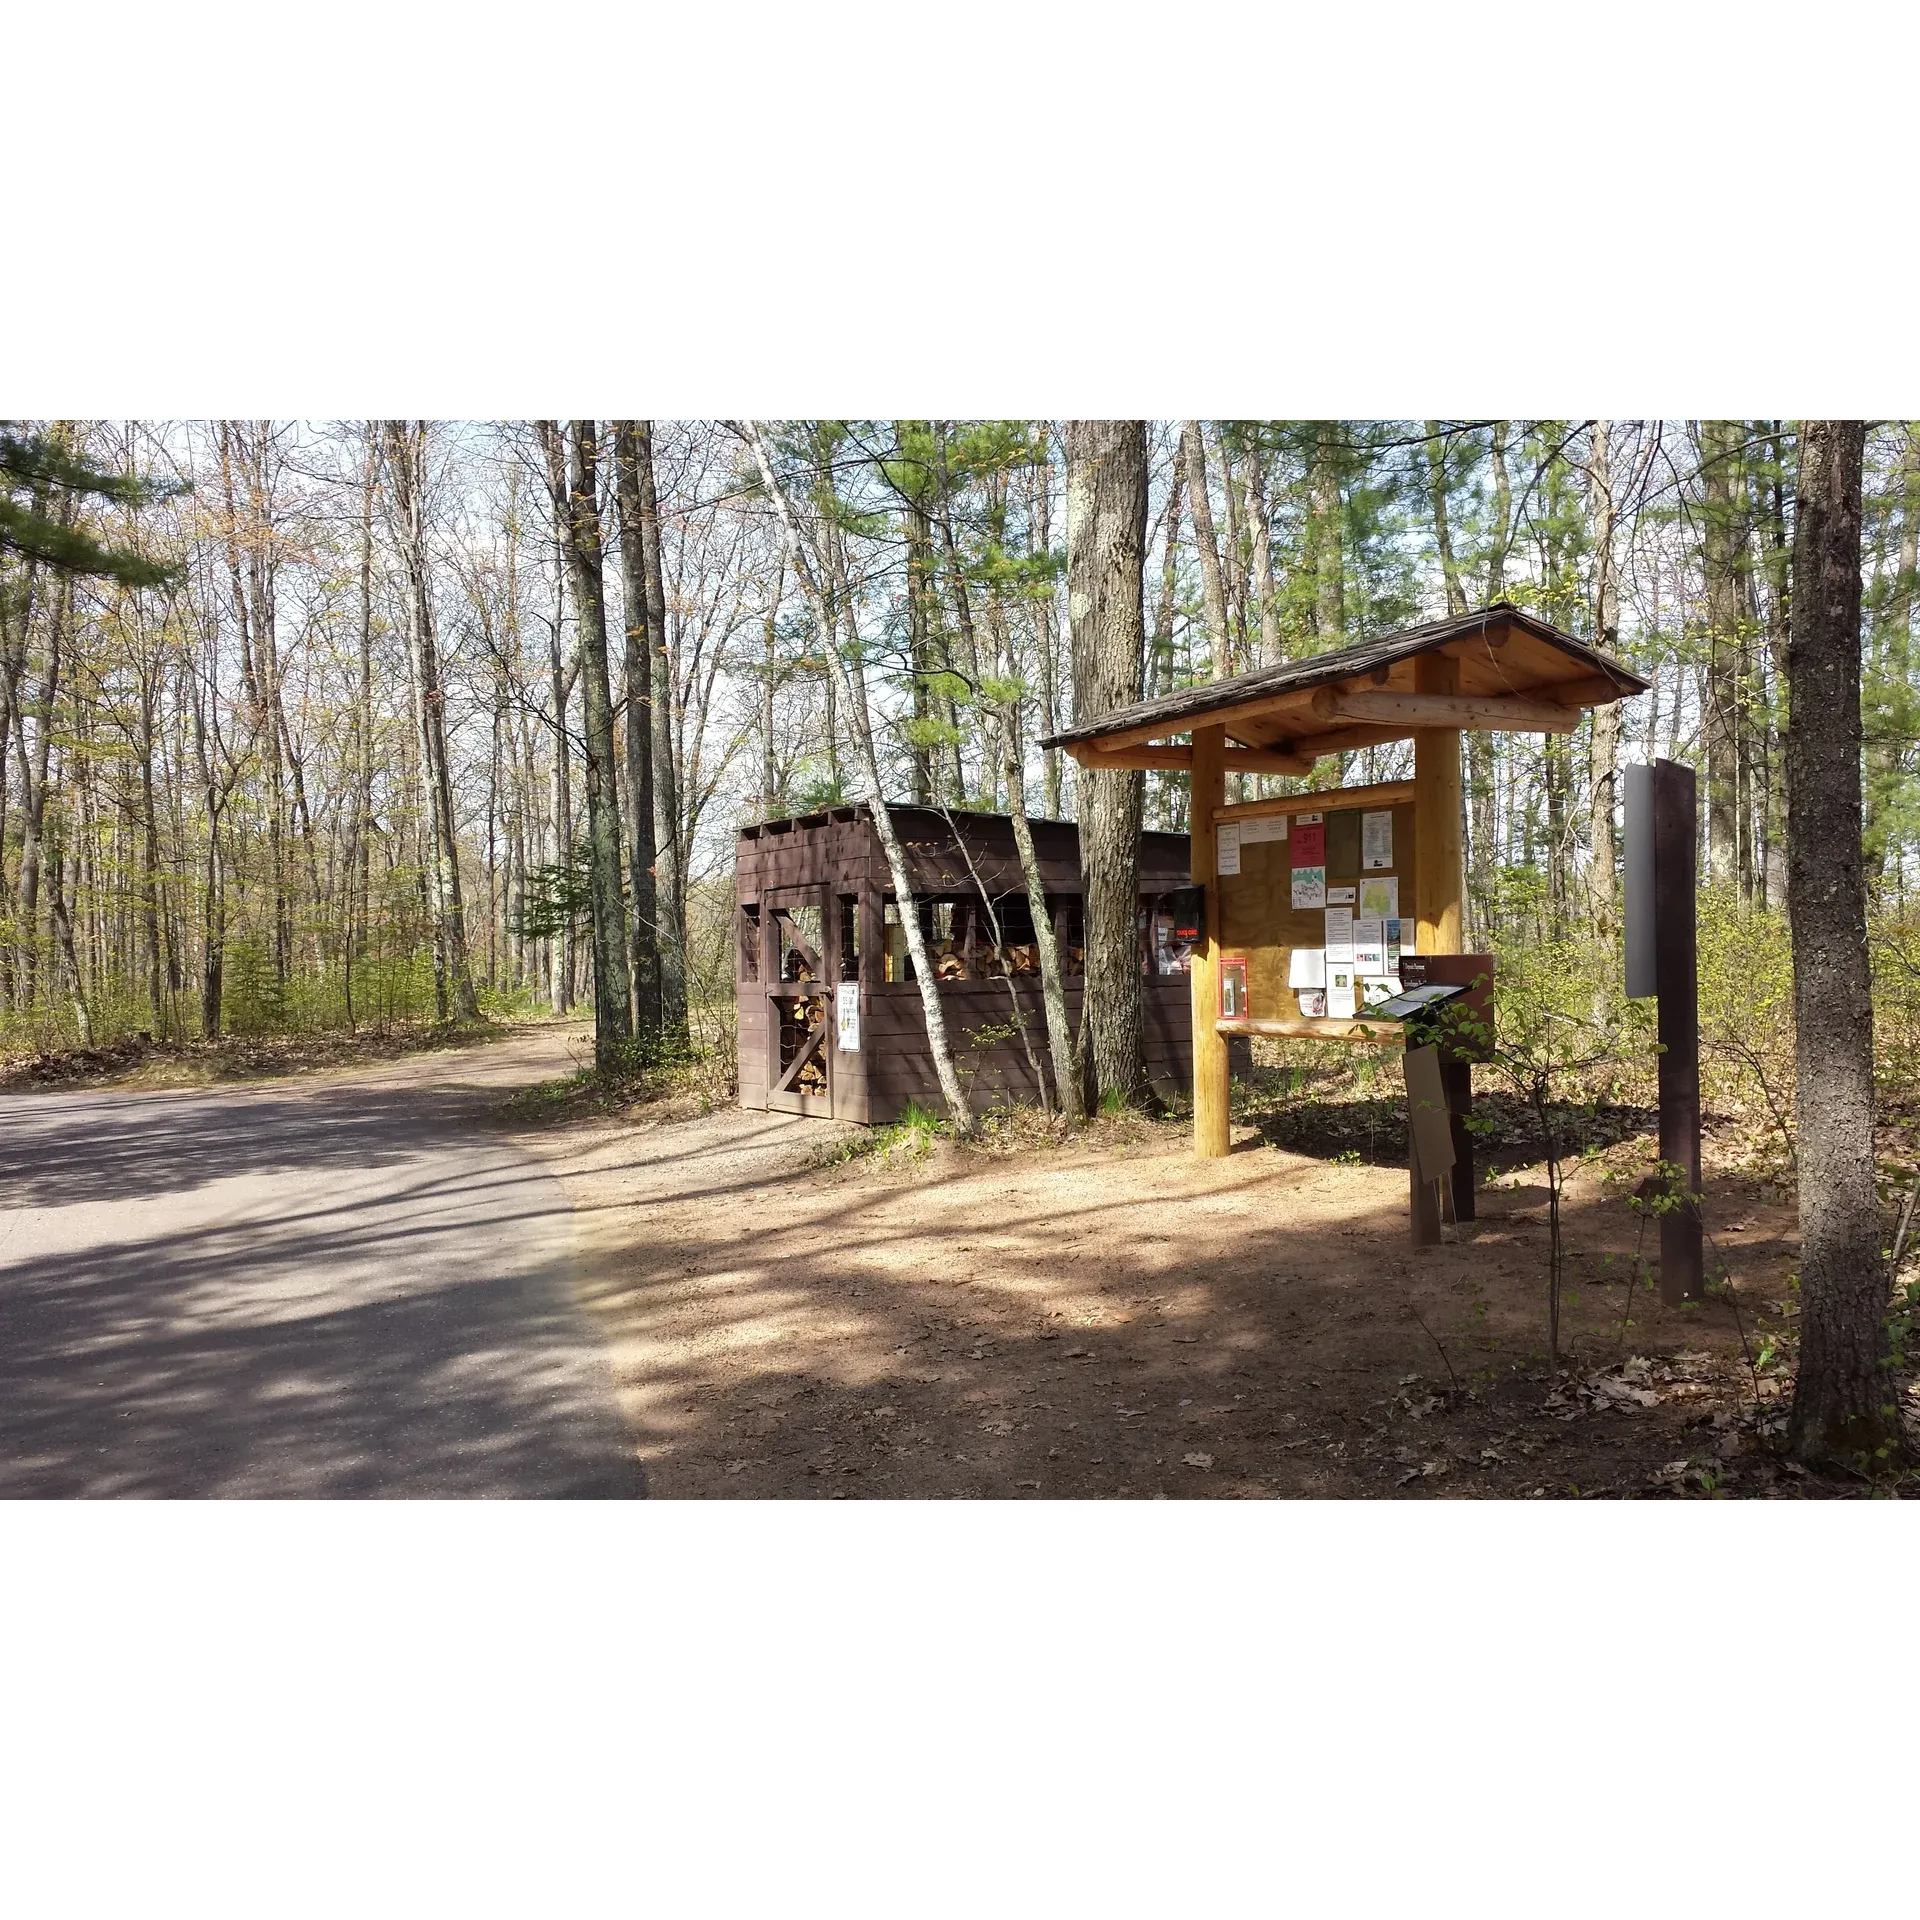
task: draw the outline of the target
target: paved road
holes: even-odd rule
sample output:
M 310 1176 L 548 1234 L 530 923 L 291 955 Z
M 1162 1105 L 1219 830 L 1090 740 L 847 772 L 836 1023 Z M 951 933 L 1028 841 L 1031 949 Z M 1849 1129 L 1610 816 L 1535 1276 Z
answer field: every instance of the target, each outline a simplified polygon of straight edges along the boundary
M 572 1216 L 559 1184 L 504 1139 L 488 1117 L 504 1086 L 566 1069 L 561 1038 L 538 1036 L 348 1075 L 237 1091 L 0 1096 L 0 1496 L 443 1496 L 630 1497 L 644 1491 L 600 1336 L 571 1296 Z

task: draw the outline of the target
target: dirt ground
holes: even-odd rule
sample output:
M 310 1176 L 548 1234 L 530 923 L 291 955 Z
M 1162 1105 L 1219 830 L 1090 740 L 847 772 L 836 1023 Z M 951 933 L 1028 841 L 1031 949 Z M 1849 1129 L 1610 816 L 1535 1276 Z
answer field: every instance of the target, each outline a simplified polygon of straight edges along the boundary
M 1481 1191 L 1478 1219 L 1425 1252 L 1408 1245 L 1405 1169 L 1344 1163 L 1266 1144 L 1246 1128 L 1226 1161 L 1196 1162 L 1178 1124 L 1111 1120 L 1071 1144 L 850 1154 L 861 1130 L 733 1110 L 669 1109 L 519 1132 L 559 1173 L 574 1200 L 587 1296 L 613 1341 L 617 1379 L 653 1492 L 666 1497 L 1493 1497 L 1794 1495 L 1832 1491 L 1777 1463 L 1762 1443 L 1785 1413 L 1771 1345 L 1787 1315 L 1794 1215 L 1777 1191 L 1727 1173 L 1709 1177 L 1706 1209 L 1733 1288 L 1701 1305 L 1667 1310 L 1632 1266 L 1642 1220 L 1596 1167 L 1577 1172 L 1567 1196 L 1566 1371 L 1557 1390 L 1547 1381 L 1546 1185 L 1523 1171 Z

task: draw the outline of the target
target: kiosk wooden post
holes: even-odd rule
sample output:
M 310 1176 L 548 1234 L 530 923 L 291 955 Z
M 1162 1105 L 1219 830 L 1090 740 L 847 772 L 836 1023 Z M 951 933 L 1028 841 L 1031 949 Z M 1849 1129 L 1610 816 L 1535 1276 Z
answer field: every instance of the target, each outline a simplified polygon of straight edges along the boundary
M 1216 725 L 1193 728 L 1190 809 L 1190 871 L 1193 882 L 1204 889 L 1204 939 L 1193 951 L 1190 966 L 1194 1076 L 1194 1147 L 1198 1157 L 1224 1157 L 1230 1151 L 1230 1084 L 1227 1037 L 1217 1031 L 1221 918 L 1218 878 L 1215 809 L 1225 804 L 1226 728 Z
M 1423 955 L 1456 954 L 1462 950 L 1461 919 L 1463 884 L 1461 732 L 1453 729 L 1428 727 L 1415 733 L 1415 829 L 1419 855 L 1415 875 L 1415 914 L 1419 952 Z M 1461 1188 L 1465 1186 L 1470 1215 L 1473 1174 L 1470 1153 L 1463 1157 L 1459 1149 L 1466 1140 L 1462 1109 L 1470 1097 L 1470 1067 L 1449 1062 L 1441 1068 L 1456 1151 L 1451 1193 L 1456 1217 L 1461 1217 Z M 1410 1238 L 1415 1246 L 1439 1244 L 1441 1237 L 1438 1198 L 1434 1182 L 1423 1178 L 1410 1138 Z M 1457 665 L 1452 659 L 1438 654 L 1423 656 L 1415 662 L 1416 691 L 1429 696 L 1457 693 Z

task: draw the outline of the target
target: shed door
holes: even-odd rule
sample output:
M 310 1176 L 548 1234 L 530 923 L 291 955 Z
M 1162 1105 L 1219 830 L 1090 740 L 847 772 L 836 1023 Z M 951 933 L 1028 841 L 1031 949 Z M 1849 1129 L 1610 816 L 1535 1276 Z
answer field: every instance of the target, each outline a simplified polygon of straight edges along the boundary
M 768 1109 L 830 1118 L 833 1110 L 833 990 L 824 956 L 829 927 L 827 889 L 810 887 L 771 892 L 764 896 L 762 910 L 767 919 L 766 950 L 771 961 L 765 984 L 768 1020 Z

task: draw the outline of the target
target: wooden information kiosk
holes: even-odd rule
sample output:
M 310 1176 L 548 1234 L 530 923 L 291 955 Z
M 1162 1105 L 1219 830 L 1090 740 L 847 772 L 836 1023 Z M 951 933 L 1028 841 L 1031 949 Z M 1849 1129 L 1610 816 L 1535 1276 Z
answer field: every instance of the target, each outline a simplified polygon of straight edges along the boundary
M 1370 881 L 1369 905 L 1395 904 L 1404 950 L 1437 963 L 1461 954 L 1463 877 L 1463 730 L 1571 733 L 1583 710 L 1641 692 L 1649 684 L 1613 658 L 1503 601 L 1480 610 L 1120 708 L 1052 739 L 1086 767 L 1191 771 L 1191 879 L 1204 889 L 1204 933 L 1192 956 L 1195 1151 L 1209 1158 L 1229 1152 L 1229 1031 L 1402 1046 L 1407 1032 L 1398 1020 L 1365 1018 L 1356 980 L 1352 1017 L 1304 1013 L 1293 955 L 1328 949 L 1328 906 L 1360 908 Z M 1274 774 L 1309 780 L 1323 757 L 1412 738 L 1413 779 L 1367 787 L 1326 787 L 1228 803 L 1227 776 Z M 1222 959 L 1244 962 L 1245 1016 L 1221 1020 Z M 1424 1238 L 1416 1179 L 1415 1239 Z

